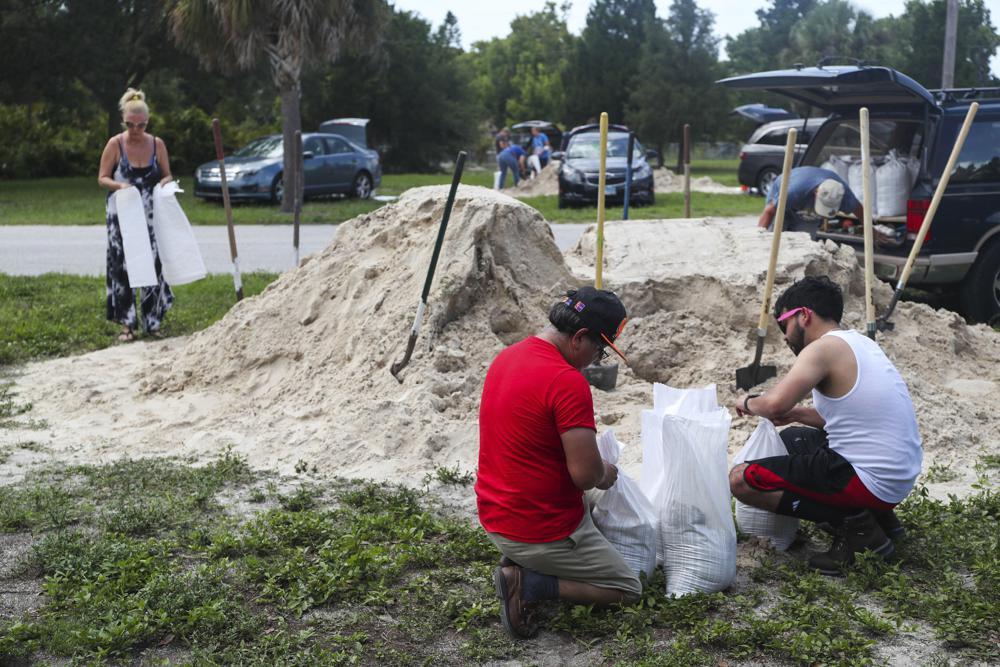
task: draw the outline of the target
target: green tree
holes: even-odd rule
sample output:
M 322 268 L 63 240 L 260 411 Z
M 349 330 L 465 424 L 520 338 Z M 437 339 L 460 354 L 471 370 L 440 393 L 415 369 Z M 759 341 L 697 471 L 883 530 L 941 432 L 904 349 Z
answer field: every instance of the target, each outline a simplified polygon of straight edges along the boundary
M 893 65 L 927 87 L 936 89 L 941 83 L 946 5 L 945 0 L 933 0 L 929 2 L 909 0 L 896 24 L 894 46 L 896 55 Z M 1000 46 L 1000 36 L 992 22 L 991 13 L 984 0 L 960 0 L 959 7 L 955 69 L 955 87 L 970 87 L 1000 84 L 990 73 L 990 60 Z
M 269 67 L 272 80 L 281 100 L 282 132 L 285 147 L 291 145 L 296 131 L 301 129 L 300 103 L 302 70 L 312 62 L 335 61 L 345 50 L 373 53 L 379 48 L 379 40 L 385 21 L 387 6 L 380 0 L 178 0 L 170 13 L 170 24 L 174 38 L 179 45 L 194 50 L 205 68 L 232 72 L 252 70 L 264 63 Z M 283 171 L 286 177 L 297 180 L 299 168 L 292 151 L 285 150 Z M 289 196 L 282 202 L 282 211 L 291 212 L 293 203 Z
M 625 116 L 625 107 L 639 71 L 638 64 L 642 46 L 646 37 L 645 30 L 656 18 L 655 3 L 651 0 L 595 0 L 591 7 L 566 80 L 567 92 L 567 120 L 581 121 L 596 117 L 602 112 L 607 111 L 612 122 L 622 122 Z
M 799 22 L 818 4 L 817 0 L 771 0 L 771 6 L 756 11 L 760 25 L 746 30 L 735 37 L 730 38 L 727 45 L 727 53 L 734 73 L 743 73 L 775 69 L 793 64 L 789 54 L 790 35 L 793 28 Z
M 575 39 L 569 32 L 565 19 L 569 4 L 558 5 L 549 0 L 541 10 L 513 19 L 509 36 L 475 43 L 470 56 L 475 73 L 473 85 L 481 106 L 486 110 L 490 122 L 498 127 L 518 121 L 536 118 L 564 122 L 566 114 L 566 99 L 564 81 L 570 65 Z
M 472 88 L 472 73 L 469 60 L 458 46 L 459 32 L 457 22 L 447 19 L 435 32 L 429 23 L 410 12 L 393 10 L 386 29 L 383 51 L 377 62 L 354 54 L 334 65 L 318 68 L 307 76 L 310 92 L 303 100 L 303 120 L 313 126 L 326 119 L 341 116 L 359 116 L 370 118 L 369 138 L 381 150 L 384 167 L 391 171 L 424 171 L 437 169 L 442 161 L 453 158 L 457 149 L 468 148 L 478 133 L 482 113 Z
M 684 123 L 691 123 L 694 134 L 700 139 L 711 138 L 725 123 L 725 116 L 729 106 L 726 91 L 713 83 L 722 73 L 718 60 L 718 40 L 713 34 L 714 17 L 710 11 L 699 8 L 694 0 L 673 0 L 666 20 L 652 20 L 645 27 L 645 39 L 639 59 L 639 70 L 645 74 L 638 78 L 630 96 L 626 117 L 629 124 L 645 142 L 657 148 L 662 157 L 666 144 L 671 141 L 681 142 Z

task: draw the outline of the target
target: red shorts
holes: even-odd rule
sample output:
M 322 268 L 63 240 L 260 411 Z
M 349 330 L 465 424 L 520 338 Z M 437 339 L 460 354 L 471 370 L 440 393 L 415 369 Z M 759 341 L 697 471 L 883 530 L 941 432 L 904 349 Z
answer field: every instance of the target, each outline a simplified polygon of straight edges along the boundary
M 804 427 L 789 427 L 780 433 L 789 455 L 765 458 L 749 462 L 743 474 L 744 480 L 751 487 L 761 491 L 787 490 L 830 506 L 847 509 L 870 509 L 881 512 L 892 510 L 896 504 L 883 501 L 870 492 L 862 482 L 849 462 L 837 453 L 829 449 L 826 433 L 819 429 Z

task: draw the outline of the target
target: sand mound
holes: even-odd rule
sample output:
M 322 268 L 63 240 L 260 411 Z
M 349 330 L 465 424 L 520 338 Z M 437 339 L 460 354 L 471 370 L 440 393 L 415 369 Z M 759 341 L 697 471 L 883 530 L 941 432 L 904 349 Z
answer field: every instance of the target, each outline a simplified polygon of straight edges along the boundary
M 507 190 L 507 193 L 519 198 L 525 198 L 539 196 L 558 196 L 558 165 L 548 165 L 536 178 L 523 180 L 516 186 Z M 654 169 L 654 190 L 658 193 L 672 193 L 683 192 L 683 178 L 676 175 L 670 170 L 665 168 Z M 726 186 L 718 183 L 709 177 L 704 176 L 691 179 L 691 191 L 718 194 L 742 194 L 741 188 Z
M 655 191 L 659 193 L 675 193 L 684 191 L 683 177 L 666 168 L 659 168 L 653 170 Z M 739 187 L 726 186 L 719 183 L 707 176 L 691 178 L 691 191 L 717 194 L 744 194 Z
M 514 188 L 507 192 L 515 197 L 522 198 L 541 196 L 557 196 L 559 192 L 558 179 L 558 165 L 550 163 L 534 178 L 521 180 Z
M 115 347 L 92 354 L 28 365 L 16 384 L 22 400 L 35 402 L 32 417 L 50 422 L 44 434 L 0 430 L 0 443 L 22 439 L 41 440 L 64 460 L 97 461 L 144 455 L 206 456 L 230 445 L 256 465 L 290 472 L 301 459 L 326 474 L 418 482 L 423 473 L 442 465 L 476 466 L 478 401 L 486 368 L 499 349 L 539 329 L 555 296 L 570 285 L 593 280 L 593 229 L 563 258 L 538 211 L 498 192 L 465 186 L 459 190 L 420 339 L 401 386 L 387 369 L 403 352 L 441 218 L 447 187 L 411 189 L 395 203 L 343 224 L 332 245 L 281 277 L 260 295 L 236 305 L 220 322 L 187 339 Z M 626 447 L 622 460 L 629 473 L 638 473 L 640 412 L 650 404 L 652 380 L 690 387 L 716 382 L 722 402 L 732 404 L 734 368 L 750 364 L 771 236 L 749 221 L 708 220 L 610 222 L 607 226 L 605 283 L 620 293 L 632 317 L 621 340 L 630 365 L 621 367 L 618 386 L 612 393 L 594 392 L 599 428 L 613 426 Z M 950 464 L 959 477 L 943 491 L 967 492 L 977 458 L 1000 452 L 1000 335 L 983 326 L 968 326 L 954 314 L 904 302 L 895 315 L 896 329 L 878 338 L 910 384 L 925 443 L 925 466 Z M 785 234 L 780 255 L 777 291 L 801 275 L 827 273 L 847 288 L 846 325 L 862 329 L 863 277 L 851 250 L 828 242 L 815 244 L 805 234 Z M 794 358 L 772 325 L 763 360 L 786 372 Z M 756 421 L 735 419 L 730 441 L 732 452 L 747 438 Z M 875 296 L 884 306 L 890 291 L 883 284 Z
M 718 382 L 720 400 L 730 405 L 735 398 L 734 369 L 750 364 L 772 235 L 752 226 L 709 220 L 611 222 L 606 225 L 604 281 L 618 292 L 629 308 L 630 320 L 621 342 L 632 372 L 642 380 L 689 387 Z M 926 454 L 930 460 L 970 465 L 983 453 L 1000 451 L 1000 335 L 983 325 L 969 326 L 957 314 L 903 302 L 894 314 L 895 330 L 878 335 L 878 340 L 906 379 L 915 404 Z M 785 233 L 780 248 L 775 294 L 801 276 L 827 274 L 845 289 L 845 326 L 864 331 L 864 275 L 850 248 L 827 241 L 816 244 L 805 233 Z M 568 265 L 580 276 L 592 276 L 596 234 L 592 227 L 567 254 Z M 780 378 L 795 359 L 772 324 L 765 347 L 763 363 L 777 365 Z M 736 419 L 731 437 L 731 447 L 738 447 L 749 435 L 755 421 Z M 888 284 L 876 284 L 875 302 L 883 311 L 892 293 Z M 609 408 L 606 401 L 604 409 L 613 413 L 627 408 Z M 637 433 L 622 432 L 637 442 Z

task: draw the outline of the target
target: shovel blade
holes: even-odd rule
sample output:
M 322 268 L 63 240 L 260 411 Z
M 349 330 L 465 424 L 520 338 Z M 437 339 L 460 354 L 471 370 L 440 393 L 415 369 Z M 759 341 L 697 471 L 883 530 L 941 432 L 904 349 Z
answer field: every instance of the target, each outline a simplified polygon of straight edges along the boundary
M 590 385 L 598 389 L 605 391 L 610 391 L 615 389 L 619 367 L 617 363 L 602 365 L 591 365 L 584 368 L 582 372 Z
M 777 373 L 776 366 L 753 364 L 749 366 L 736 369 L 736 383 L 738 388 L 745 391 L 766 381 L 771 378 L 776 377 Z

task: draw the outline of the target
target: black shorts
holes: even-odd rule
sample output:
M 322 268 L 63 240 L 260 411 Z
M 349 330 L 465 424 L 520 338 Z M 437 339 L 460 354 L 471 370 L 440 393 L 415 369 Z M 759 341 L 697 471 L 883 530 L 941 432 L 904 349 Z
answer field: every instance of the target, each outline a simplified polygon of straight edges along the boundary
M 826 432 L 820 429 L 809 427 L 790 427 L 781 431 L 780 435 L 789 454 L 750 461 L 743 475 L 745 482 L 753 488 L 762 491 L 788 490 L 827 505 L 849 509 L 867 508 L 884 511 L 894 508 L 894 504 L 884 502 L 875 496 L 864 486 L 853 467 L 844 457 L 830 449 Z

